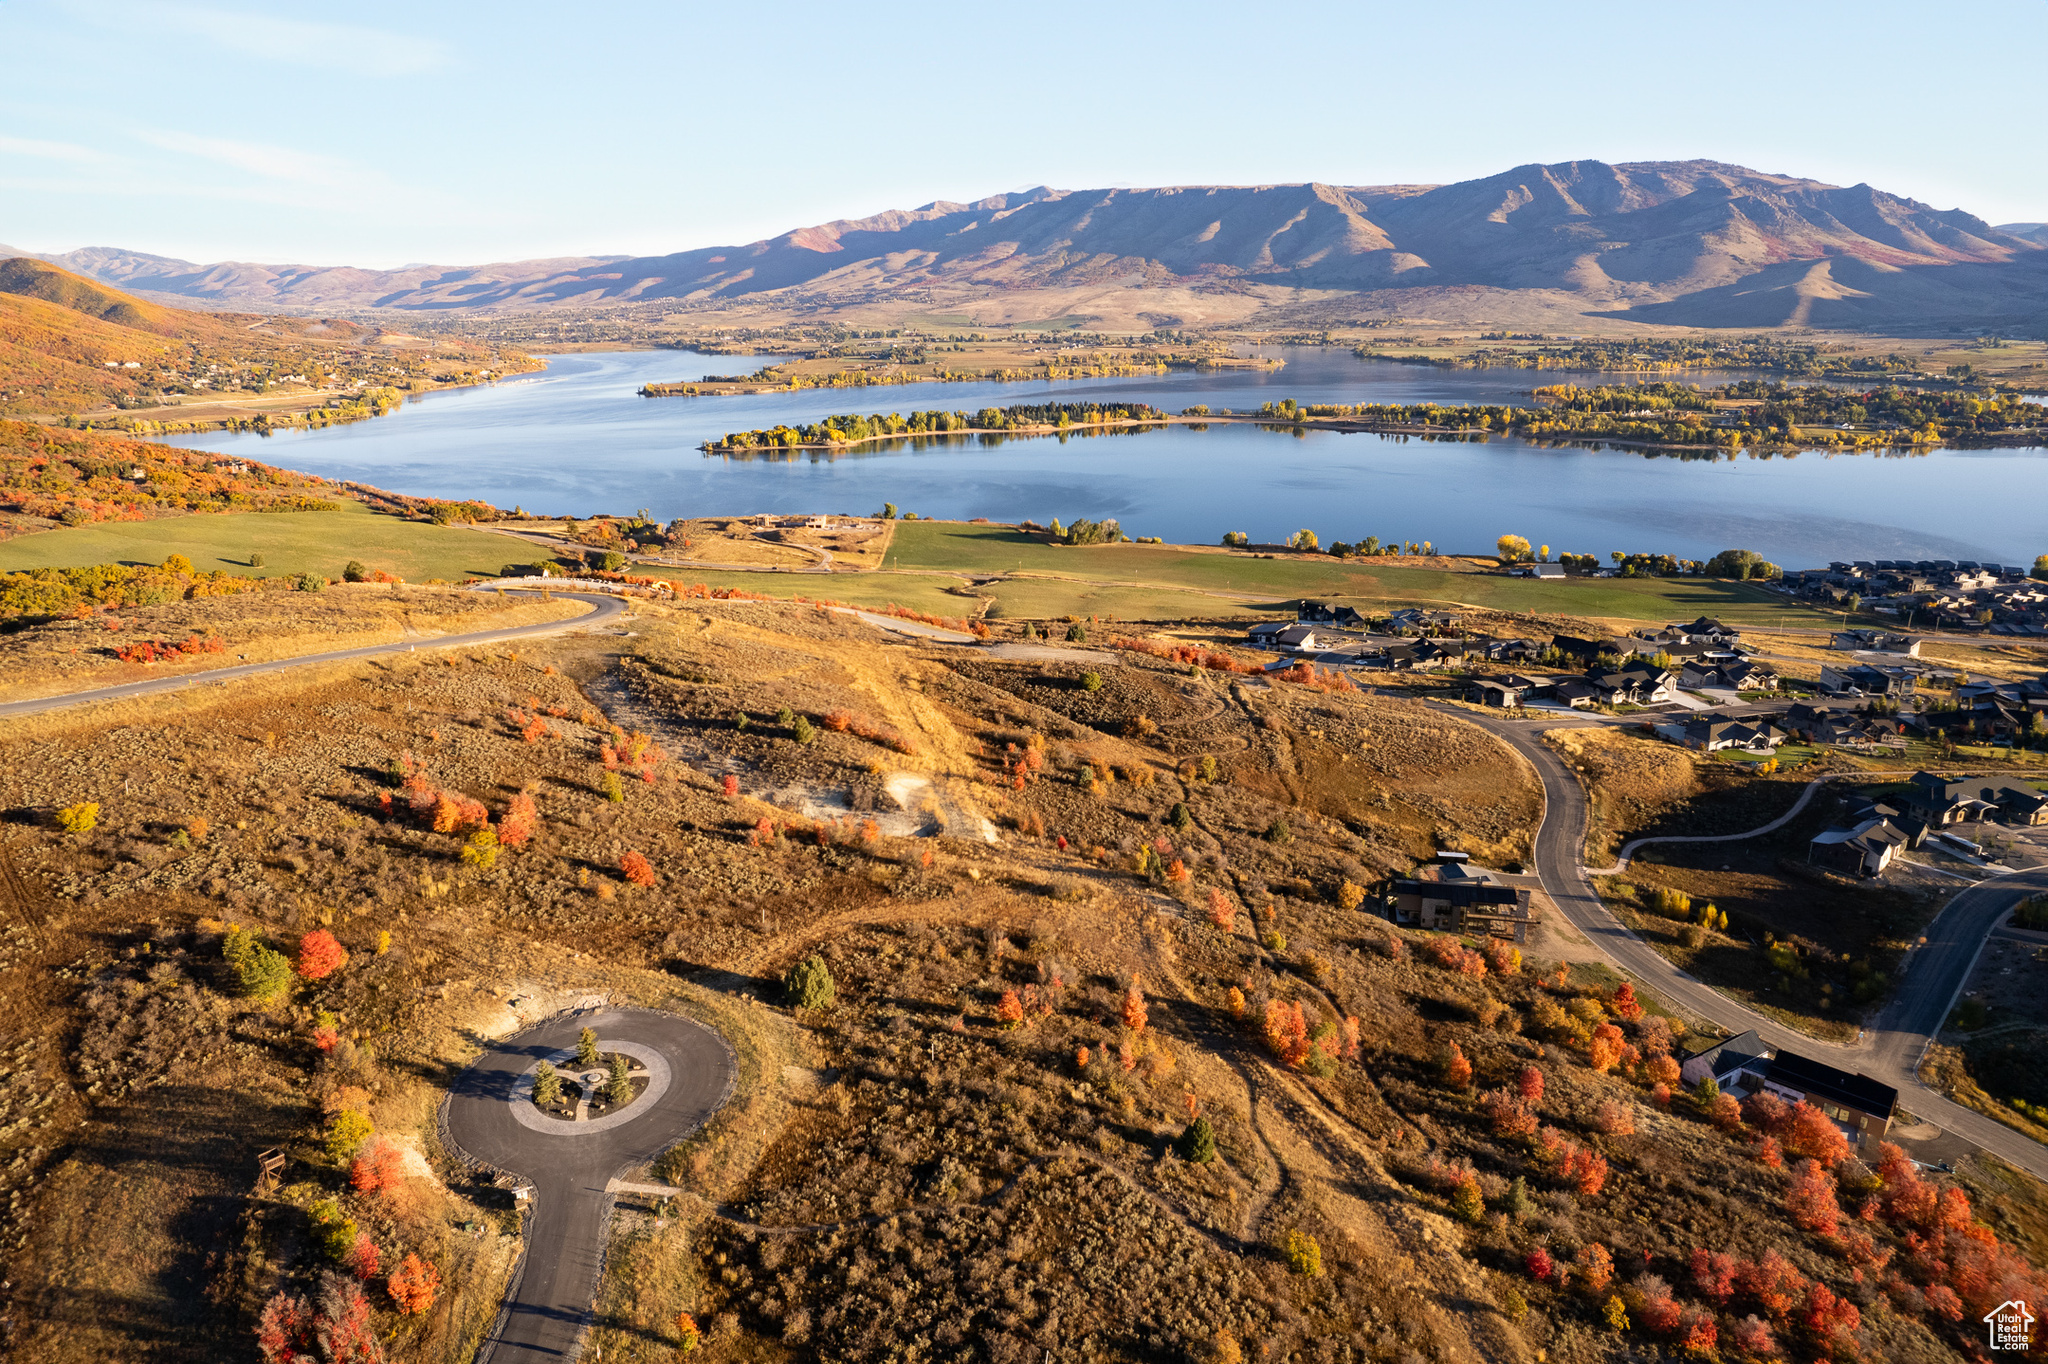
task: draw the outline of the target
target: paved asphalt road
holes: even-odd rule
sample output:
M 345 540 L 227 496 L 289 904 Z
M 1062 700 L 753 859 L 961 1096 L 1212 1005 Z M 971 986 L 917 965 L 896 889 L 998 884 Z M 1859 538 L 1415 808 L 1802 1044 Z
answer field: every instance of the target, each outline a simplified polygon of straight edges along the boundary
M 457 1146 L 475 1160 L 524 1176 L 534 1185 L 533 1208 L 525 1230 L 525 1253 L 503 1312 L 478 1354 L 477 1364 L 526 1364 L 573 1359 L 596 1296 L 603 1263 L 611 1202 L 608 1184 L 625 1170 L 647 1162 L 701 1126 L 724 1103 L 736 1076 L 731 1054 L 719 1034 L 690 1019 L 645 1010 L 619 1009 L 568 1015 L 504 1038 L 462 1073 L 446 1103 L 447 1130 Z M 635 1043 L 658 1050 L 670 1065 L 670 1085 L 640 1114 L 615 1127 L 581 1136 L 531 1130 L 514 1119 L 510 1098 L 515 1081 L 542 1056 L 574 1046 L 583 1027 L 595 1028 L 604 1043 Z M 565 1134 L 579 1125 L 560 1123 Z
M 467 647 L 589 628 L 624 614 L 627 605 L 621 598 L 604 594 L 561 592 L 555 596 L 586 602 L 595 607 L 591 613 L 566 620 L 497 630 L 346 650 L 142 680 L 125 684 L 28 700 L 0 703 L 0 720 L 23 717 L 93 702 L 133 698 L 207 684 L 222 684 L 240 678 L 303 666 L 403 653 L 422 648 Z
M 1857 1044 L 1841 1045 L 1812 1039 L 1749 1009 L 1680 970 L 1614 919 L 1592 887 L 1582 860 L 1587 824 L 1586 795 L 1576 776 L 1537 735 L 1542 724 L 1463 715 L 1510 744 L 1529 759 L 1543 780 L 1546 801 L 1543 822 L 1536 836 L 1536 870 L 1545 889 L 1567 921 L 1599 947 L 1615 965 L 1685 1013 L 1737 1032 L 1753 1028 L 1774 1048 L 1786 1048 L 1896 1087 L 1907 1110 L 2040 1177 L 2048 1178 L 2048 1148 L 1987 1117 L 1957 1105 L 1919 1080 L 1916 1068 L 1926 1046 L 1940 1026 L 1996 922 L 2025 898 L 2048 888 L 2048 868 L 2036 868 L 1975 884 L 1954 896 L 1926 932 L 1926 945 L 1912 951 L 1894 998 Z

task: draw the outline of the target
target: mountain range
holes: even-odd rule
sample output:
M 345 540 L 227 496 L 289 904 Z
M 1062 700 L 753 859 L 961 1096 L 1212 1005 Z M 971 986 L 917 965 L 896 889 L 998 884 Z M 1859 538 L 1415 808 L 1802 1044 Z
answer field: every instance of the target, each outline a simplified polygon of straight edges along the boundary
M 205 264 L 97 247 L 42 258 L 111 285 L 182 305 L 267 309 L 529 309 L 655 299 L 700 306 L 837 310 L 918 304 L 956 308 L 999 298 L 1010 316 L 1028 316 L 1038 294 L 1046 316 L 1107 290 L 1143 289 L 1165 301 L 1147 317 L 1181 321 L 1187 299 L 1240 294 L 1235 313 L 1329 321 L 1400 317 L 1451 322 L 1593 319 L 1694 326 L 2031 327 L 2048 319 L 2048 224 L 1994 226 L 1962 210 L 1944 211 L 1861 184 L 1847 188 L 1710 161 L 1629 163 L 1575 162 L 1523 167 L 1459 184 L 1358 187 L 1306 184 L 1066 191 L 1045 188 L 803 227 L 768 240 L 650 257 L 596 256 L 381 271 L 304 265 Z

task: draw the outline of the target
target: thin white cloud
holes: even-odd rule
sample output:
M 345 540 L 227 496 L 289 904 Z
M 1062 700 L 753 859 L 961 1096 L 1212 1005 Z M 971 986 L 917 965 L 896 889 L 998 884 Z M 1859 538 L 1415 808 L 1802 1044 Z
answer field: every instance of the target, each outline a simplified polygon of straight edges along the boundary
M 117 158 L 96 149 L 72 143 L 15 137 L 0 135 L 0 154 L 14 155 L 69 162 L 80 165 L 106 165 L 115 162 Z
M 418 75 L 447 65 L 449 50 L 439 42 L 411 34 L 363 26 L 225 10 L 208 7 L 125 0 L 90 0 L 75 7 L 109 26 L 145 27 L 162 32 L 187 34 L 229 50 L 266 61 L 344 71 L 364 76 L 387 77 Z
M 270 179 L 317 185 L 336 186 L 382 177 L 341 159 L 279 146 L 159 129 L 139 130 L 139 138 L 159 148 L 211 161 Z

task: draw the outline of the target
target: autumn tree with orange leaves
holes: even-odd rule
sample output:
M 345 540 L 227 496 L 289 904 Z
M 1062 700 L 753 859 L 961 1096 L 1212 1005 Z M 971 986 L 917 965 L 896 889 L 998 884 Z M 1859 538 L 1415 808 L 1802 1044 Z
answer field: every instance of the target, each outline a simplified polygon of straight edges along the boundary
M 440 1283 L 438 1268 L 413 1253 L 408 1253 L 387 1279 L 387 1290 L 401 1312 L 407 1315 L 419 1315 L 428 1310 L 436 1299 Z
M 1122 1007 L 1122 1020 L 1125 1027 L 1135 1034 L 1141 1034 L 1146 1030 L 1148 1019 L 1146 1004 L 1139 979 L 1134 977 L 1125 995 Z

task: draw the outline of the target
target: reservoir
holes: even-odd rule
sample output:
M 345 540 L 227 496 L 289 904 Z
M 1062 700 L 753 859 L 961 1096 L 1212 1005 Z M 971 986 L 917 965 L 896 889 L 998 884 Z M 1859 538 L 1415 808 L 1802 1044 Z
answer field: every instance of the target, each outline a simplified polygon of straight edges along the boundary
M 1548 447 L 1500 435 L 1481 441 L 1275 430 L 1240 423 L 1070 437 L 973 437 L 888 443 L 774 459 L 707 457 L 697 447 L 726 433 L 856 411 L 967 410 L 1029 402 L 1147 403 L 1174 413 L 1199 404 L 1245 412 L 1288 397 L 1306 403 L 1527 403 L 1534 385 L 1671 379 L 1704 385 L 1758 375 L 1700 371 L 1642 376 L 1514 369 L 1456 370 L 1363 361 L 1338 348 L 1271 347 L 1284 368 L 1048 382 L 926 384 L 729 397 L 641 399 L 640 385 L 754 371 L 762 359 L 675 351 L 590 352 L 549 356 L 546 371 L 485 387 L 431 394 L 387 417 L 319 430 L 168 437 L 165 443 L 220 452 L 417 496 L 481 500 L 543 514 L 651 511 L 657 518 L 762 512 L 875 513 L 887 502 L 922 516 L 1005 521 L 1116 517 L 1129 534 L 1211 544 L 1229 530 L 1274 542 L 1303 527 L 1330 541 L 1429 541 L 1445 552 L 1489 552 L 1498 535 L 1515 532 L 1558 553 L 1663 552 L 1693 559 L 1747 547 L 1788 568 L 1821 566 L 1831 559 L 1944 558 L 2026 565 L 2048 549 L 2048 449 L 2036 447 L 1874 454 L 1681 457 L 1615 448 Z

